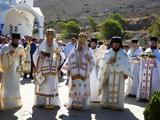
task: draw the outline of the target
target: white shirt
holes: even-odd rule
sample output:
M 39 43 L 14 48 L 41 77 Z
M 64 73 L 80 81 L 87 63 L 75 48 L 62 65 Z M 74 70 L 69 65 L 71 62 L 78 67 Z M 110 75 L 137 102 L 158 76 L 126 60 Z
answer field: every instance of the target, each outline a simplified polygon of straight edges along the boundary
M 75 47 L 75 44 L 72 44 L 71 42 L 69 43 L 68 43 L 64 49 L 65 56 L 68 57 L 68 56 L 73 48 Z

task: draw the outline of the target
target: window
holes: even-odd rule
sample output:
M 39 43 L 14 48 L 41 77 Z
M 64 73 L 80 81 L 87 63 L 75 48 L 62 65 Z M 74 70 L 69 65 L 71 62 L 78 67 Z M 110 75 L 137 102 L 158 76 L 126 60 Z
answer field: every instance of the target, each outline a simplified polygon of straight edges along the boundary
M 10 36 L 13 32 L 13 25 L 10 24 L 9 26 L 9 30 Z
M 14 31 L 15 32 L 17 33 L 18 32 L 18 28 L 19 27 L 15 26 Z

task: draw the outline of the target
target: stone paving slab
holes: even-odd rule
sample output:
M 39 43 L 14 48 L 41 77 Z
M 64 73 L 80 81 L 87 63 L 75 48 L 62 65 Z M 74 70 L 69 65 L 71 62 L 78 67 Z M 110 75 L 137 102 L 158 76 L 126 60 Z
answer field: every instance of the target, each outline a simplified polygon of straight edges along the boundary
M 53 110 L 40 109 L 36 108 L 32 108 L 34 101 L 34 85 L 29 78 L 20 82 L 21 84 L 21 89 L 22 101 L 23 105 L 21 109 L 17 110 L 13 110 L 3 111 L 0 112 L 0 120 L 144 120 L 143 115 L 144 107 L 145 103 L 137 102 L 136 103 L 135 98 L 126 98 L 125 101 L 125 110 L 123 111 L 117 111 L 106 109 L 104 109 L 100 108 L 98 103 L 93 103 L 91 104 L 91 108 L 90 110 L 80 111 L 69 111 L 65 108 L 63 104 L 65 104 L 66 101 L 65 100 L 67 97 L 66 93 L 68 89 L 67 88 L 64 83 L 60 83 L 59 87 L 61 102 L 62 103 L 60 108 L 57 108 Z

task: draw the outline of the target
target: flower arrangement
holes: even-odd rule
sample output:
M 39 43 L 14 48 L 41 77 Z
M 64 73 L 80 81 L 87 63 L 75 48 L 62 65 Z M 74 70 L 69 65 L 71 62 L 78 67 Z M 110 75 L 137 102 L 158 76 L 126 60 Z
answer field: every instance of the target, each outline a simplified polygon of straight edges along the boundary
M 146 58 L 155 59 L 157 57 L 151 52 L 145 52 L 140 55 L 140 56 L 143 60 L 143 58 L 146 59 Z

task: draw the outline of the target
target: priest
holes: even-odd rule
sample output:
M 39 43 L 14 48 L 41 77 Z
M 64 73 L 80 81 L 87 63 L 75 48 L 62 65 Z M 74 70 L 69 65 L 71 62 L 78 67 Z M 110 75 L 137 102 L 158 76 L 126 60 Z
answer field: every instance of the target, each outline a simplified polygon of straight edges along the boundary
M 127 53 L 122 49 L 122 41 L 121 37 L 115 36 L 116 37 L 112 37 L 111 42 L 111 49 L 110 49 L 107 51 L 105 53 L 102 58 L 99 74 L 99 78 L 98 76 L 100 83 L 98 89 L 99 89 L 98 92 L 99 95 L 102 95 L 101 100 L 101 104 L 103 108 L 109 108 L 119 110 L 123 110 L 124 108 L 124 95 L 125 79 L 129 78 L 128 77 L 128 76 L 132 76 L 131 66 L 129 60 Z
M 143 51 L 142 50 L 139 46 L 139 43 L 137 38 L 133 38 L 131 41 L 131 46 L 128 52 L 128 55 L 132 66 L 133 72 L 133 78 L 131 78 L 132 82 L 131 88 L 129 94 L 130 97 L 136 97 L 139 84 L 139 80 L 140 64 L 140 55 L 141 55 Z
M 149 101 L 153 92 L 158 91 L 160 90 L 160 52 L 158 48 L 157 49 L 158 39 L 157 37 L 151 37 L 150 40 L 149 44 L 149 48 L 145 50 L 145 52 L 141 55 L 140 70 L 140 83 L 138 87 L 138 89 L 137 96 L 136 96 L 138 101 L 147 101 L 145 100 Z
M 100 52 L 99 48 L 97 48 L 97 38 L 91 38 L 91 45 L 90 43 L 91 47 L 89 49 L 92 55 L 95 65 L 93 68 L 93 69 L 90 75 L 90 87 L 91 99 L 89 99 L 93 102 L 99 102 L 100 100 L 100 98 L 97 93 L 98 89 L 98 85 L 99 83 L 98 78 L 99 64 L 99 60 L 100 60 L 99 56 Z
M 54 109 L 54 108 L 59 106 L 59 102 L 58 85 L 58 78 L 59 68 L 62 62 L 63 61 L 57 44 L 54 38 L 55 38 L 56 33 L 55 32 L 53 29 L 47 29 L 46 32 L 46 38 L 38 47 L 33 55 L 33 60 L 36 67 L 37 75 L 36 73 L 35 82 L 35 106 L 38 107 L 44 107 L 47 109 Z
M 62 68 L 63 73 L 67 73 L 69 80 L 69 99 L 67 107 L 69 109 L 74 109 L 79 110 L 88 109 L 90 105 L 90 72 L 92 71 L 92 67 L 94 64 L 94 60 L 93 62 L 92 56 L 88 48 L 87 41 L 87 35 L 83 33 L 80 33 L 78 39 L 78 43 L 76 47 L 72 49 L 71 53 L 70 54 L 67 59 Z
M 18 42 L 20 38 L 20 34 L 16 33 L 13 33 L 12 35 L 12 39 L 9 43 L 4 45 L 1 50 L 0 57 L 0 70 L 2 73 L 1 87 L 0 96 L 0 110 L 14 109 L 19 108 L 22 106 L 21 100 L 20 89 L 19 81 L 21 76 L 21 68 L 22 64 L 21 64 L 23 60 L 25 53 L 24 47 L 18 43 Z

